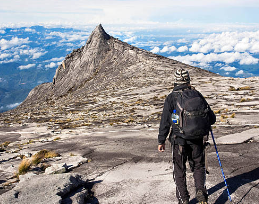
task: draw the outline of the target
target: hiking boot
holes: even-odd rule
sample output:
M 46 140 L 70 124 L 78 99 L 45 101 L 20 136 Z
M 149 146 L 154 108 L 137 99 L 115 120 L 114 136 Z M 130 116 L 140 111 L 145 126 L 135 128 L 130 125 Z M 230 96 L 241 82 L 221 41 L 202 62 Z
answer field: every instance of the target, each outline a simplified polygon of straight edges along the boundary
M 202 190 L 198 190 L 196 194 L 196 198 L 198 202 L 198 204 L 208 204 L 207 201 L 207 200 Z

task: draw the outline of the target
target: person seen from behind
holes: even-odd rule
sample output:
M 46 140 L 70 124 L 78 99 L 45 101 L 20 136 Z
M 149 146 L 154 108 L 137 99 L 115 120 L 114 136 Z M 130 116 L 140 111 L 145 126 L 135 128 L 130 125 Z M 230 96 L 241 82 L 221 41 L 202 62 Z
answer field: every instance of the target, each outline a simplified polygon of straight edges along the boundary
M 205 183 L 206 176 L 205 163 L 205 141 L 207 140 L 211 127 L 216 121 L 216 116 L 205 99 L 200 92 L 197 91 L 190 83 L 190 77 L 188 71 L 179 68 L 174 74 L 175 78 L 174 89 L 167 97 L 165 100 L 159 128 L 158 143 L 158 151 L 163 152 L 165 151 L 165 142 L 168 135 L 172 146 L 173 175 L 176 186 L 176 196 L 180 204 L 188 204 L 190 197 L 187 187 L 186 180 L 186 162 L 188 161 L 193 174 L 196 190 L 196 198 L 199 204 L 207 204 L 208 200 L 208 195 Z

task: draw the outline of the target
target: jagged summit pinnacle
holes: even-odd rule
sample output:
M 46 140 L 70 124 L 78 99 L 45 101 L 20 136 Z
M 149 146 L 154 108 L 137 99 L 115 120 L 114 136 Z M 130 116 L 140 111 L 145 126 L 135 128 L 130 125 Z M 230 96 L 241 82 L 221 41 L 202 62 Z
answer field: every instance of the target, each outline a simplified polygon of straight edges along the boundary
M 100 24 L 97 26 L 96 27 L 91 34 L 88 40 L 87 39 L 87 43 L 91 41 L 92 39 L 92 38 L 96 37 L 96 38 L 108 40 L 110 39 L 110 35 L 106 33 L 101 24 Z

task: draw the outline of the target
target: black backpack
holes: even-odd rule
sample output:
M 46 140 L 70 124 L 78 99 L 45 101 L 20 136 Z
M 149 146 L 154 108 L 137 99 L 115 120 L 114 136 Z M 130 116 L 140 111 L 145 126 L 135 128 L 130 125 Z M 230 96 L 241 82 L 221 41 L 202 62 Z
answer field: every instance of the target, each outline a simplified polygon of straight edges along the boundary
M 205 99 L 202 96 L 197 90 L 193 89 L 186 89 L 178 91 L 177 90 L 177 94 L 175 107 L 176 113 L 179 117 L 179 121 L 177 125 L 179 127 L 181 135 L 184 139 L 199 139 L 204 137 L 202 136 L 208 135 L 211 127 L 209 116 L 209 106 Z

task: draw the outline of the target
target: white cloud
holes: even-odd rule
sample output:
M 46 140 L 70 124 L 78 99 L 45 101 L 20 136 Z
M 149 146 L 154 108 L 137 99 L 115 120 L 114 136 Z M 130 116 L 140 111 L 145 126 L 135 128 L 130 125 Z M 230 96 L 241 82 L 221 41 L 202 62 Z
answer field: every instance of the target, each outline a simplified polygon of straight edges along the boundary
M 7 105 L 6 107 L 10 109 L 14 108 L 21 104 L 21 101 L 20 103 L 16 103 Z
M 178 48 L 177 51 L 180 52 L 184 52 L 188 51 L 188 47 L 186 46 L 182 46 Z
M 174 46 L 169 46 L 171 47 L 166 46 L 159 52 L 163 53 L 167 52 L 170 53 L 175 51 L 178 49 Z
M 229 45 L 223 45 L 225 46 L 221 47 L 220 52 L 234 51 L 232 50 L 234 49 L 233 46 Z
M 244 56 L 243 54 L 241 61 L 240 59 L 240 64 L 242 65 L 246 65 L 257 64 L 259 60 L 258 58 L 255 58 L 247 53 L 246 52 Z
M 136 41 L 137 37 L 136 36 L 132 36 L 134 37 L 131 37 L 127 39 L 124 40 L 124 42 L 128 42 L 126 43 L 131 42 L 132 42 Z
M 9 40 L 1 39 L 0 42 L 0 46 L 2 50 L 5 50 L 10 48 L 13 47 L 20 45 L 29 43 L 29 39 L 28 37 L 24 39 L 22 38 L 14 37 L 13 36 L 11 40 Z
M 249 50 L 250 46 L 251 46 L 249 42 L 240 42 L 236 44 L 234 48 L 235 51 L 240 52 L 244 52 Z
M 5 30 L 0 30 L 0 34 L 5 34 Z
M 20 56 L 18 55 L 14 55 L 13 59 L 16 61 L 20 59 Z
M 244 71 L 243 70 L 239 70 L 235 75 L 237 76 L 245 74 L 244 73 Z
M 92 1 L 88 0 L 86 1 L 80 0 L 76 1 L 72 0 L 68 0 L 64 1 L 60 0 L 52 0 L 38 1 L 35 4 L 35 0 L 26 0 L 26 7 L 23 2 L 15 0 L 10 0 L 1 2 L 1 9 L 5 12 L 2 12 L 4 16 L 1 21 L 6 23 L 6 19 L 15 21 L 37 21 L 41 22 L 44 21 L 65 22 L 67 21 L 71 23 L 79 22 L 83 22 L 86 24 L 108 23 L 112 24 L 117 23 L 123 24 L 128 23 L 137 24 L 141 22 L 153 23 L 152 18 L 157 15 L 161 18 L 164 14 L 166 21 L 171 18 L 176 18 L 176 21 L 183 18 L 193 18 L 197 16 L 204 16 L 204 13 L 198 11 L 205 11 L 208 17 L 208 21 L 213 14 L 223 15 L 219 12 L 219 8 L 229 9 L 231 11 L 232 7 L 245 9 L 250 8 L 258 8 L 258 1 L 254 0 L 219 0 L 215 1 L 195 0 L 197 1 L 189 0 L 180 1 L 164 0 L 160 1 L 154 0 L 111 0 L 107 1 L 101 0 Z M 208 12 L 213 12 L 215 8 L 216 12 L 208 16 Z M 172 8 L 174 8 L 174 12 L 172 12 Z M 18 16 L 22 19 L 17 19 Z
M 58 57 L 54 58 L 53 58 L 49 60 L 44 61 L 44 62 L 48 62 L 59 61 L 59 62 L 64 60 L 65 58 L 66 57 L 62 57 L 56 58 Z
M 14 52 L 13 55 L 14 53 L 13 58 L 10 59 L 11 56 L 12 58 L 12 55 L 10 54 L 5 53 L 0 55 L 0 59 L 3 59 L 3 61 L 0 61 L 0 64 L 7 63 L 9 63 L 17 61 L 20 59 L 20 56 L 15 54 Z
M 52 68 L 56 67 L 60 64 L 62 64 L 60 62 L 56 63 L 52 62 L 50 64 L 46 65 L 45 64 L 45 68 Z
M 184 39 L 181 39 L 177 40 L 177 43 L 188 43 L 189 41 L 183 38 Z
M 228 66 L 226 66 L 219 69 L 223 70 L 222 69 L 225 71 L 227 71 L 227 72 L 236 70 L 236 68 L 234 67 Z
M 251 47 L 250 52 L 253 53 L 259 53 L 259 41 L 257 42 L 255 42 Z
M 160 52 L 160 48 L 159 47 L 155 47 L 149 52 L 155 53 L 159 53 Z
M 2 54 L 0 54 L 0 59 L 4 59 L 10 57 L 12 55 L 4 53 Z
M 34 54 L 33 52 L 32 59 L 37 59 L 46 53 L 47 52 L 35 52 Z
M 48 34 L 50 37 L 55 36 L 61 37 L 62 38 L 61 42 L 71 42 L 75 41 L 82 40 L 86 41 L 89 35 L 89 33 L 87 32 L 82 32 L 74 33 L 76 32 L 66 33 L 58 32 L 54 31 L 56 32 L 50 32 L 52 33 Z
M 200 46 L 198 42 L 194 42 L 189 50 L 192 52 L 199 52 L 200 50 Z
M 26 29 L 23 31 L 28 32 L 36 33 L 36 30 L 34 29 L 29 28 L 24 28 Z
M 36 66 L 36 64 L 29 64 L 27 65 L 22 65 L 17 68 L 21 70 L 25 69 L 29 69 Z
M 169 57 L 171 58 L 188 64 L 192 64 L 195 62 L 204 63 L 219 62 L 223 62 L 227 64 L 235 62 L 239 62 L 239 64 L 244 65 L 254 64 L 258 63 L 259 59 L 255 58 L 248 53 L 240 53 L 236 52 L 232 53 L 225 52 L 223 53 L 214 53 L 206 54 L 200 53 L 191 55 L 179 56 Z
M 122 32 L 118 31 L 110 31 L 109 33 L 110 35 L 115 37 L 116 36 L 122 36 L 123 35 Z
M 169 47 L 167 46 L 166 46 L 160 51 L 161 53 L 168 52 L 169 51 Z
M 218 67 L 223 67 L 224 65 L 224 63 L 217 63 L 213 66 Z
M 42 49 L 36 48 L 32 49 L 28 49 L 20 50 L 20 54 L 23 55 L 28 55 L 32 57 L 32 59 L 37 59 L 47 53 L 48 52 Z
M 200 52 L 204 53 L 215 52 L 233 52 L 231 51 L 240 52 L 258 53 L 259 51 L 259 31 L 255 31 L 257 32 L 223 32 L 219 34 L 212 34 L 208 35 L 201 39 L 197 40 L 193 42 L 190 49 L 188 49 L 192 52 Z

